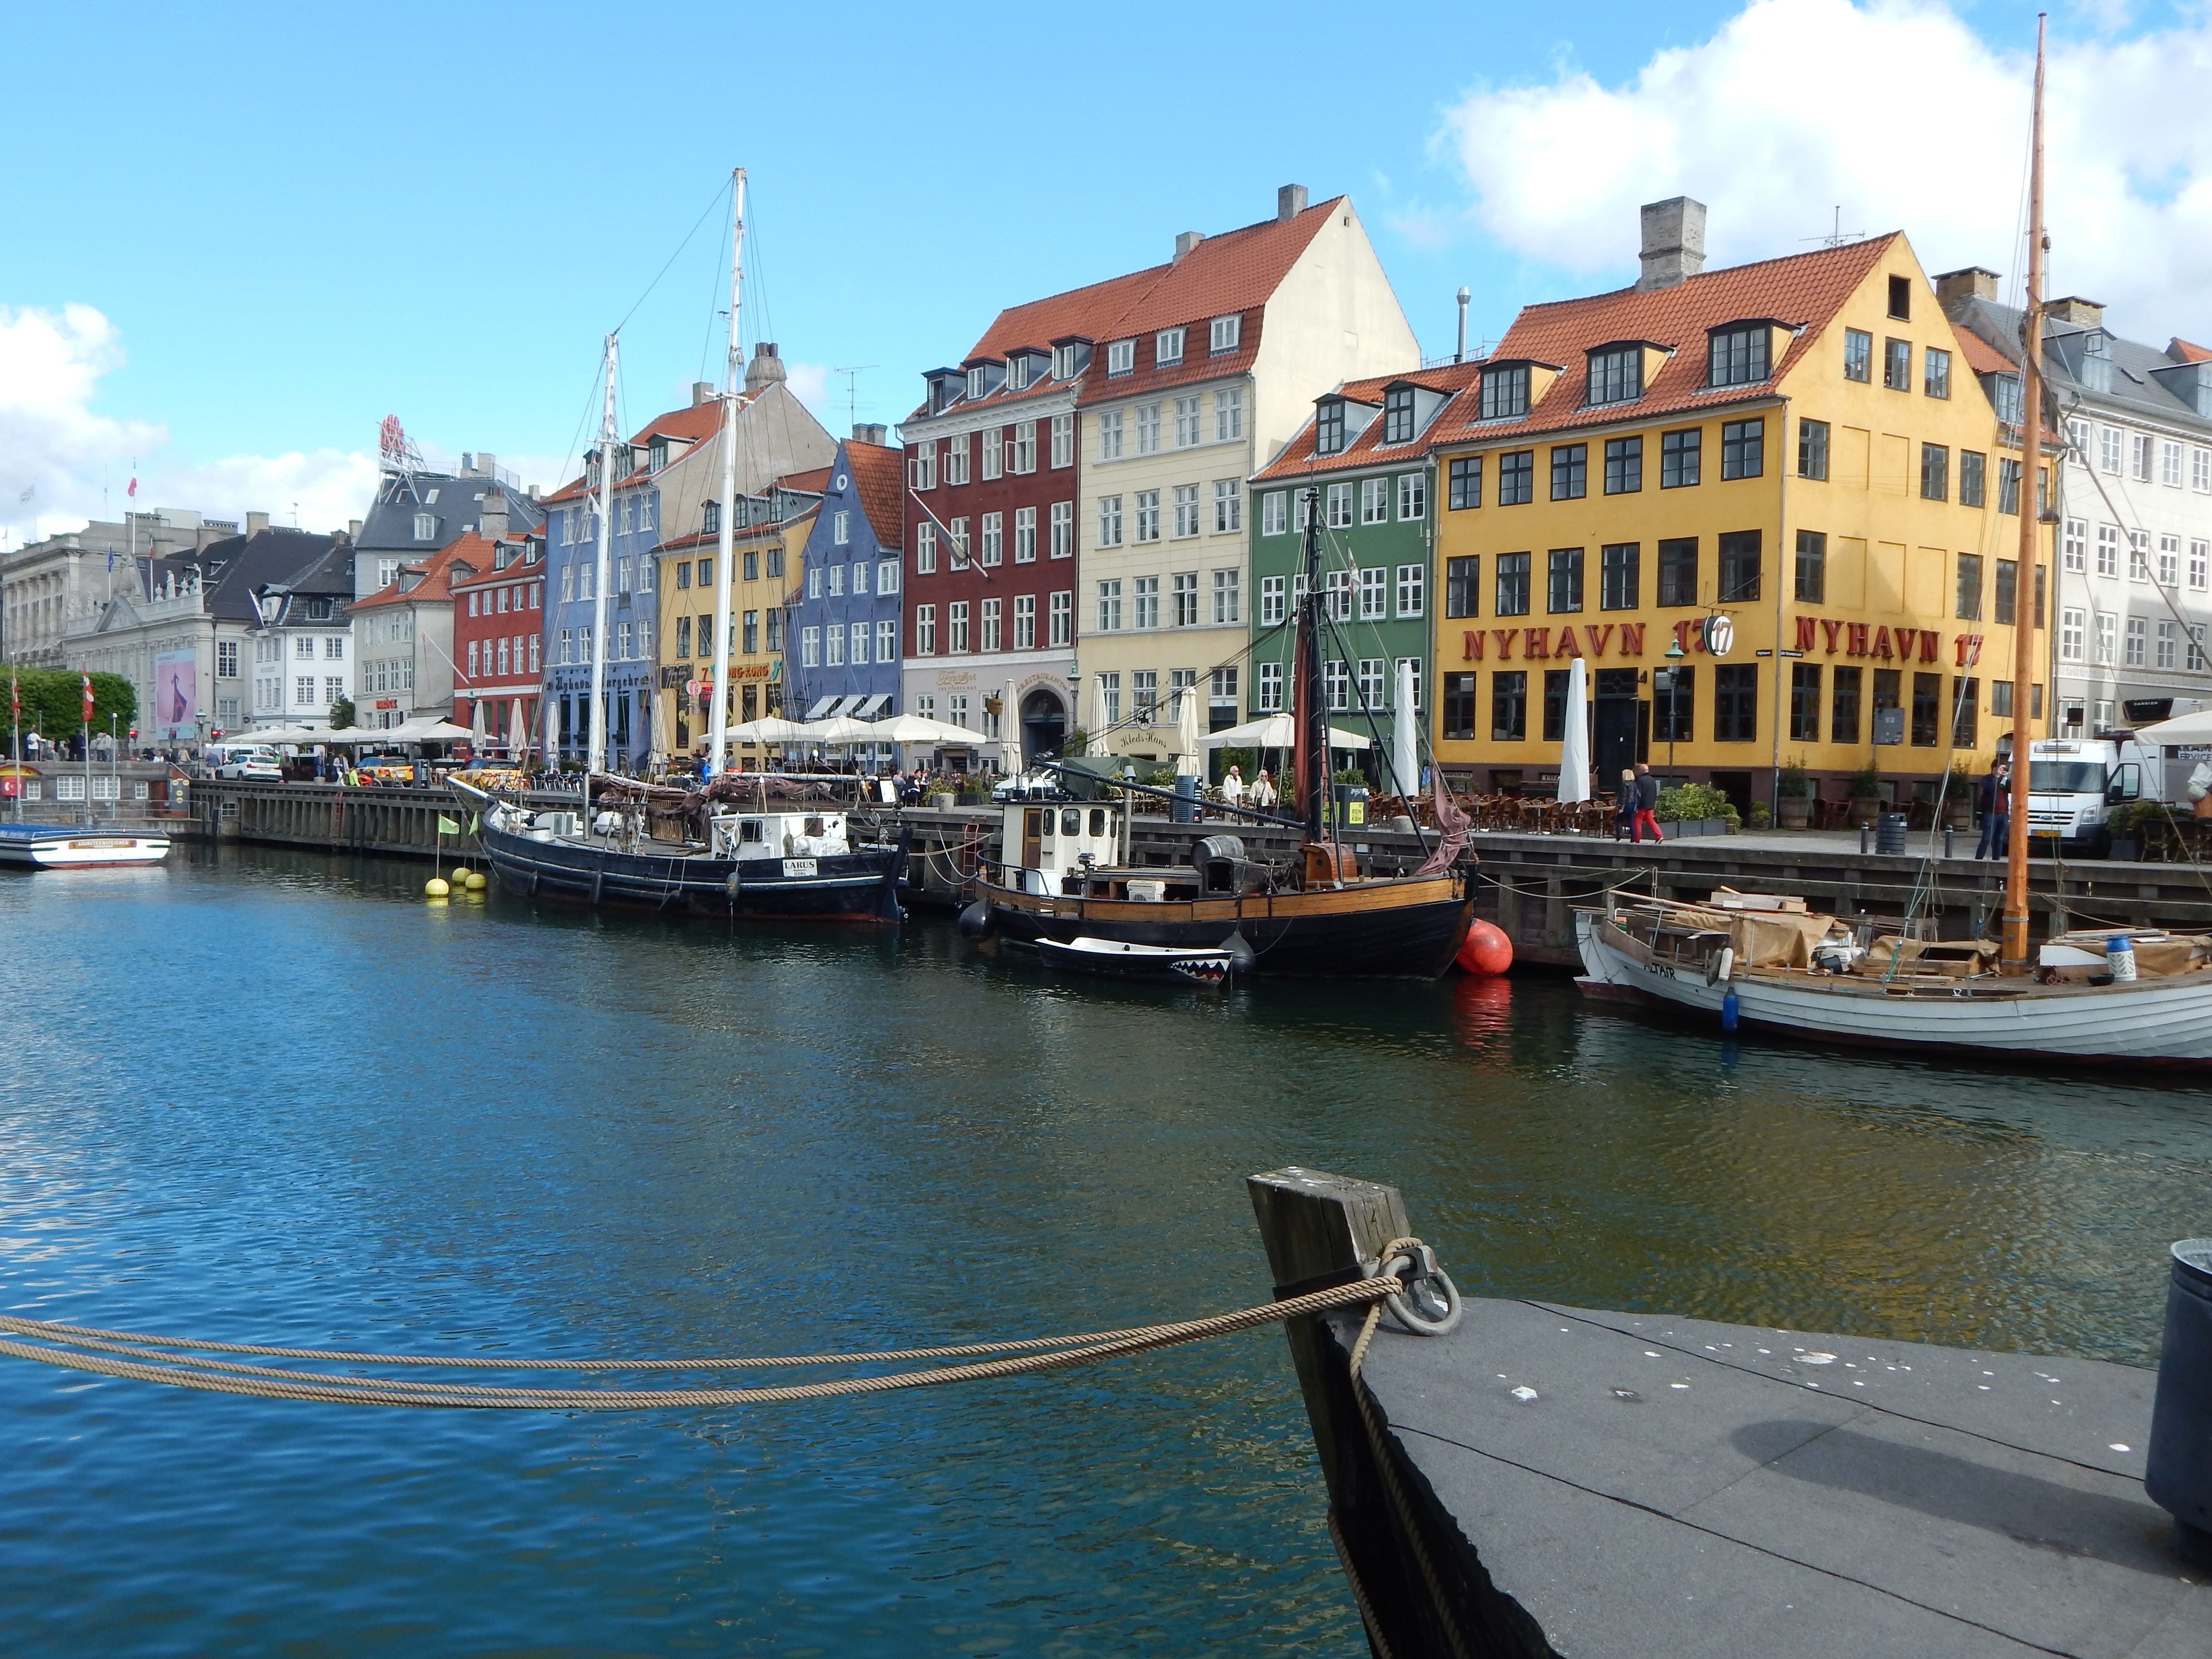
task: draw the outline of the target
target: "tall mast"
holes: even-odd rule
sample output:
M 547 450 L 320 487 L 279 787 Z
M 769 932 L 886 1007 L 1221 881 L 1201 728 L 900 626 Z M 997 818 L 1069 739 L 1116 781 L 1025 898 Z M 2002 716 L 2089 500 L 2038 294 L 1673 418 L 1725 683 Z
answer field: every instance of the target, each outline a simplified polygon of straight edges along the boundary
M 1297 721 L 1295 730 L 1296 785 L 1310 842 L 1322 841 L 1328 783 L 1327 710 L 1321 672 L 1322 657 L 1318 611 L 1321 602 L 1320 491 L 1316 488 L 1306 492 L 1307 519 L 1303 558 L 1306 591 L 1298 607 L 1294 647 Z
M 719 515 L 712 702 L 709 752 L 702 776 L 709 780 L 723 769 L 729 698 L 727 681 L 731 641 L 732 570 L 737 479 L 737 417 L 742 364 L 740 317 L 741 255 L 745 173 L 740 167 L 733 170 L 733 201 L 727 343 L 722 417 L 722 487 Z
M 617 336 L 611 333 L 605 337 L 604 407 L 599 451 L 599 517 L 594 583 L 594 617 L 592 637 L 589 733 L 590 748 L 586 768 L 585 802 L 588 809 L 590 772 L 606 765 L 607 721 L 604 696 L 611 578 L 611 490 L 615 480 L 616 391 L 618 350 Z
M 2002 944 L 2002 970 L 2008 975 L 2024 975 L 2030 969 L 2027 851 L 2033 690 L 2036 671 L 2036 613 L 2041 520 L 2042 381 L 2040 359 L 2043 325 L 2041 293 L 2045 238 L 2044 221 L 2044 158 L 2045 33 L 2046 15 L 2039 15 L 2032 122 L 2029 228 L 2021 357 L 2023 401 L 2018 511 L 2020 544 L 2013 618 L 2014 649 L 2013 696 L 2012 768 L 2007 880 Z

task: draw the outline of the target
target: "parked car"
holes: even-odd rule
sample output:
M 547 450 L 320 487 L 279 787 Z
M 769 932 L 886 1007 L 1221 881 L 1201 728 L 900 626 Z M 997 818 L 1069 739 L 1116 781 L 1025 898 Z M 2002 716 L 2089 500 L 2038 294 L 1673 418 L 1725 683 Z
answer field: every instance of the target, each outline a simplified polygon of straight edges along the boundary
M 203 753 L 216 778 L 254 781 L 282 781 L 283 772 L 279 757 L 272 747 L 265 744 L 210 744 Z

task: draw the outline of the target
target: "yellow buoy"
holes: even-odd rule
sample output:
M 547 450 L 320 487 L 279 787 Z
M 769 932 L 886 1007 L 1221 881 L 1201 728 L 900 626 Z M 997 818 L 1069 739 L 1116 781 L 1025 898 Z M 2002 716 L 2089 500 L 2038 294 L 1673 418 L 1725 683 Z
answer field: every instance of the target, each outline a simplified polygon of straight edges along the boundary
M 427 896 L 439 898 L 446 897 L 451 890 L 449 883 L 442 878 L 434 878 L 426 883 L 424 890 Z
M 466 876 L 465 885 L 470 891 L 476 891 L 484 890 L 488 884 L 488 878 L 483 873 L 472 872 Z
M 456 886 L 466 886 L 473 873 L 468 866 L 461 866 L 452 872 L 450 878 Z

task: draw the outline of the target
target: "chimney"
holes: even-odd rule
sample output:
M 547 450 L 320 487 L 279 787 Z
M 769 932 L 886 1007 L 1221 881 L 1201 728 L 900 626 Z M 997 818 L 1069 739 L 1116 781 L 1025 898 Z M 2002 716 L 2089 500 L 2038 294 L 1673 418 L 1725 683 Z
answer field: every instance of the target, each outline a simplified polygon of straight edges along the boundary
M 480 477 L 496 477 L 495 456 L 489 453 L 479 452 L 476 457 L 476 469 Z
M 713 383 L 706 381 L 695 381 L 691 387 L 691 406 L 696 408 L 713 401 L 716 394 L 716 389 Z
M 1454 362 L 1465 362 L 1467 356 L 1468 317 L 1471 292 L 1468 287 L 1462 286 L 1458 289 L 1456 297 L 1458 310 L 1457 342 Z
M 246 515 L 246 534 L 250 538 L 259 534 L 269 529 L 270 515 L 267 512 L 257 512 L 248 511 Z
M 1306 210 L 1308 200 L 1307 188 L 1304 185 L 1292 184 L 1280 186 L 1278 191 L 1277 222 L 1288 222 Z
M 529 498 L 534 501 L 540 498 L 541 488 L 538 484 L 534 483 L 527 486 L 526 492 Z
M 2045 314 L 2049 319 L 2087 328 L 2102 328 L 2105 303 L 2075 296 L 2067 296 L 2045 302 Z
M 1940 304 L 1947 309 L 1957 303 L 1971 300 L 1995 301 L 1998 297 L 1999 273 L 1980 267 L 1969 267 L 1937 275 L 1933 280 Z
M 744 384 L 744 391 L 749 397 L 759 395 L 771 385 L 785 383 L 787 378 L 785 368 L 781 362 L 777 343 L 771 342 L 761 342 L 755 344 L 755 355 L 746 368 Z
M 356 519 L 349 520 L 348 538 L 356 542 L 362 529 L 362 520 Z
M 1703 270 L 1707 210 L 1705 204 L 1686 197 L 1678 197 L 1641 206 L 1641 273 L 1636 287 L 1639 292 L 1674 287 Z
M 852 428 L 852 441 L 878 447 L 886 447 L 887 428 L 884 423 L 858 423 Z
M 1205 234 L 1194 231 L 1186 231 L 1177 234 L 1175 240 L 1174 262 L 1179 262 L 1205 240 Z
M 489 540 L 496 541 L 505 537 L 508 529 L 508 507 L 504 493 L 496 488 L 487 491 L 479 508 L 477 526 L 480 533 Z

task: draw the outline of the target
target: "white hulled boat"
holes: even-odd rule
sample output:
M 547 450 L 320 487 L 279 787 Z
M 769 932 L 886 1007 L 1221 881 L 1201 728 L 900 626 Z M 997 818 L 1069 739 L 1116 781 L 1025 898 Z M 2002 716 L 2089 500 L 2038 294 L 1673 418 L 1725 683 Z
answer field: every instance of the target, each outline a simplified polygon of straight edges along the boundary
M 154 863 L 164 859 L 172 847 L 168 838 L 157 834 L 73 826 L 0 823 L 0 864 L 36 868 L 82 868 Z

